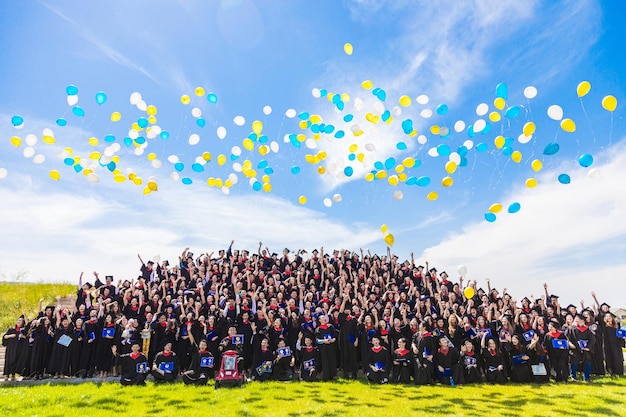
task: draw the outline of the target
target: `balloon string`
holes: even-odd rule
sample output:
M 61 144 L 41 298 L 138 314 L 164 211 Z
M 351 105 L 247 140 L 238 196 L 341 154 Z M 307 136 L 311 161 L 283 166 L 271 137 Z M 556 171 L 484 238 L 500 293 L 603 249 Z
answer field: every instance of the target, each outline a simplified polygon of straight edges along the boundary
M 596 143 L 596 136 L 593 127 L 593 125 L 590 120 L 586 111 L 582 98 L 579 98 L 580 104 L 584 114 L 587 122 L 592 133 L 594 144 Z
M 613 125 L 614 119 L 613 112 L 611 112 L 611 120 L 610 125 L 609 138 L 609 142 L 608 146 L 611 147 L 612 141 L 612 137 Z

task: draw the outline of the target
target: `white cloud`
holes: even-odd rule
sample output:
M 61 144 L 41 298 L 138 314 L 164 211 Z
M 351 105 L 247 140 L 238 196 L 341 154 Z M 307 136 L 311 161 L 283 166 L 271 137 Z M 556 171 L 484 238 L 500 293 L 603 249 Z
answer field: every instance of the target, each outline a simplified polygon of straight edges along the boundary
M 588 176 L 589 170 L 576 166 L 563 166 L 558 170 L 543 172 L 539 179 L 540 185 L 533 190 L 519 186 L 502 199 L 505 208 L 494 223 L 483 222 L 467 226 L 436 245 L 425 249 L 421 257 L 451 269 L 461 264 L 467 265 L 470 279 L 476 279 L 484 286 L 484 277 L 490 277 L 497 288 L 507 287 L 519 299 L 532 293 L 536 296 L 542 295 L 544 281 L 548 283 L 550 291 L 562 296 L 561 301 L 576 304 L 582 298 L 590 301 L 589 291 L 596 290 L 601 298 L 613 305 L 623 305 L 624 277 L 626 273 L 626 224 L 623 220 L 626 205 L 626 143 L 623 141 L 604 154 L 596 156 L 596 160 L 609 162 L 594 164 L 597 176 Z M 512 201 L 520 201 L 522 208 L 518 214 L 508 214 L 505 209 Z M 561 172 L 570 172 L 572 182 L 566 186 L 555 180 Z

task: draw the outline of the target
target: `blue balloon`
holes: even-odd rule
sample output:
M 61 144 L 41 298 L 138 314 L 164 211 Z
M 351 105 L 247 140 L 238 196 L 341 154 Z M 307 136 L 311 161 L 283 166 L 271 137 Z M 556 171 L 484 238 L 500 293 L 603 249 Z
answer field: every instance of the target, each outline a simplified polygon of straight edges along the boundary
M 295 175 L 299 174 L 301 172 L 301 168 L 298 166 L 293 166 L 291 169 L 291 173 Z
M 298 118 L 302 119 L 300 120 L 305 120 L 309 119 L 310 116 L 308 112 L 300 112 L 302 113 L 298 114 Z
M 57 125 L 62 127 L 67 125 L 67 121 L 63 118 L 60 118 L 56 120 L 56 123 Z
M 494 222 L 496 219 L 496 215 L 494 213 L 488 212 L 489 213 L 485 213 L 484 216 L 485 220 L 489 222 Z
M 492 126 L 489 122 L 486 122 L 486 124 L 482 131 L 479 133 L 486 134 L 491 130 Z
M 381 101 L 385 101 L 386 99 L 386 92 L 384 90 L 380 89 L 379 90 L 376 95 L 377 98 Z
M 396 145 L 397 149 L 400 150 L 406 150 L 407 148 L 407 147 L 406 143 L 402 142 L 398 142 Z
M 558 177 L 558 181 L 562 184 L 569 184 L 571 181 L 571 179 L 569 175 L 565 174 L 560 174 Z
M 381 118 L 385 123 L 391 116 L 391 112 L 389 110 L 385 110 L 381 116 Z
M 85 114 L 84 110 L 81 107 L 77 106 L 76 106 L 72 108 L 72 110 L 73 114 L 79 117 L 83 117 Z
M 395 167 L 396 163 L 396 161 L 393 157 L 389 157 L 391 158 L 386 159 L 385 164 L 384 162 L 385 169 L 389 170 Z
M 198 163 L 194 163 L 193 165 L 192 163 L 192 170 L 195 172 L 202 172 L 204 171 L 204 167 L 203 165 Z
M 74 164 L 74 168 L 73 166 L 75 172 L 78 173 L 82 171 L 83 169 L 83 167 L 79 164 L 75 165 Z
M 101 105 L 105 103 L 107 99 L 107 94 L 101 91 L 97 93 L 96 93 L 95 97 L 96 101 L 99 105 Z
M 437 147 L 437 151 L 440 157 L 441 156 L 449 156 L 451 152 L 451 151 L 448 145 L 444 144 L 439 144 Z
M 410 119 L 407 119 L 403 120 L 401 125 L 404 132 L 405 133 L 407 134 L 412 132 L 413 130 L 413 121 Z
M 504 83 L 499 83 L 496 87 L 496 97 L 498 97 L 502 98 L 506 100 L 508 99 L 508 86 Z
M 320 133 L 320 126 L 317 124 L 312 124 L 310 128 L 313 133 Z
M 215 104 L 216 104 L 218 100 L 217 95 L 213 93 L 209 93 L 207 96 L 207 99 L 210 103 Z
M 320 91 L 320 95 L 321 97 L 325 97 L 328 93 L 326 89 L 321 89 Z
M 252 187 L 254 191 L 260 191 L 262 187 L 262 184 L 259 182 L 257 181 L 253 183 Z
M 421 160 L 417 159 L 415 159 L 415 164 L 413 168 L 419 168 L 421 166 L 422 162 Z
M 268 175 L 270 175 L 274 173 L 274 171 L 272 167 L 267 167 L 264 169 L 264 173 Z
M 24 121 L 23 117 L 19 116 L 20 115 L 16 115 L 12 117 L 11 121 L 13 125 L 14 126 L 16 127 L 21 125 L 25 122 Z
M 170 135 L 169 132 L 165 131 L 162 131 L 160 134 L 161 139 L 165 140 L 169 138 Z
M 184 164 L 182 162 L 178 162 L 174 164 L 174 169 L 179 172 L 183 171 L 184 167 Z
M 135 139 L 135 142 L 140 145 L 144 144 L 146 141 L 146 139 L 144 137 L 140 136 Z
M 192 184 L 192 180 L 190 178 L 186 177 L 184 178 L 182 178 L 181 182 L 186 185 L 188 185 Z
M 436 111 L 439 115 L 445 115 L 448 111 L 448 106 L 445 104 L 441 104 L 437 106 Z
M 473 124 L 468 127 L 467 132 L 469 137 L 472 138 L 474 137 L 476 133 L 475 133 Z
M 343 119 L 346 122 L 350 122 L 352 121 L 354 117 L 353 114 L 346 114 Z
M 231 161 L 237 161 L 235 160 L 239 159 L 239 155 L 237 155 L 231 154 L 230 157 Z
M 205 127 L 206 123 L 205 119 L 201 118 L 199 118 L 196 120 L 196 124 L 200 127 L 202 128 Z
M 409 186 L 416 185 L 417 181 L 417 177 L 413 176 L 410 177 L 406 179 L 405 184 Z
M 345 103 L 343 101 L 339 101 L 336 105 L 336 106 L 338 110 L 343 111 L 345 107 Z
M 511 106 L 513 107 L 509 107 L 505 112 L 505 117 L 510 118 L 515 118 L 520 115 L 521 109 L 517 106 Z
M 504 146 L 502 149 L 502 154 L 506 155 L 507 156 L 511 156 L 514 150 L 513 149 L 511 146 Z
M 461 146 L 457 148 L 457 153 L 461 156 L 466 156 L 468 152 L 468 148 L 466 146 L 462 145 Z
M 378 169 L 376 170 L 381 170 L 386 169 L 381 161 L 376 161 L 374 164 L 374 168 Z
M 264 160 L 260 160 L 262 161 L 259 161 L 258 166 L 257 164 L 258 169 L 263 169 L 267 167 L 268 165 L 268 161 Z
M 123 141 L 125 146 L 130 147 L 132 145 L 133 141 L 130 137 L 125 137 Z
M 77 87 L 73 85 L 70 85 L 66 87 L 66 91 L 67 95 L 71 96 L 79 94 L 78 93 L 78 89 Z
M 465 157 L 461 157 L 461 160 L 459 164 L 457 165 L 460 167 L 464 167 L 468 165 L 468 159 Z
M 517 213 L 521 208 L 521 207 L 520 203 L 516 202 L 513 202 L 508 208 L 508 212 L 512 214 Z
M 587 167 L 591 166 L 593 163 L 593 156 L 589 154 L 584 154 L 579 157 L 578 161 L 581 166 L 586 168 Z
M 146 118 L 142 117 L 140 117 L 137 121 L 137 123 L 142 129 L 147 127 L 148 125 L 148 120 Z
M 74 160 L 75 159 L 71 158 L 68 157 L 64 159 L 64 164 L 68 166 L 70 166 L 74 165 Z
M 116 167 L 116 163 L 113 161 L 112 161 L 107 164 L 107 168 L 112 172 L 115 171 Z
M 339 130 L 334 134 L 335 138 L 340 139 L 344 137 L 345 136 L 345 132 L 343 130 Z
M 348 177 L 352 176 L 353 172 L 353 168 L 349 166 L 348 166 L 344 168 L 344 174 Z
M 505 137 L 504 142 L 504 146 L 507 146 L 511 147 L 514 143 L 514 139 L 510 137 Z
M 109 134 L 105 136 L 104 139 L 105 142 L 111 143 L 115 141 L 115 136 L 111 134 Z
M 323 131 L 324 133 L 329 134 L 333 133 L 335 129 L 334 125 L 330 124 L 324 126 Z
M 486 143 L 482 143 L 482 142 L 476 145 L 476 151 L 482 153 L 487 151 L 488 150 L 488 146 Z
M 559 143 L 551 143 L 545 146 L 543 153 L 545 155 L 553 155 L 557 153 L 559 151 L 560 147 L 558 144 Z
M 356 159 L 356 155 L 353 153 L 352 153 L 348 155 L 348 159 L 351 161 L 354 161 Z
M 418 178 L 417 177 L 416 184 L 417 185 L 421 187 L 425 187 L 431 184 L 431 180 L 430 178 L 426 176 L 423 176 Z

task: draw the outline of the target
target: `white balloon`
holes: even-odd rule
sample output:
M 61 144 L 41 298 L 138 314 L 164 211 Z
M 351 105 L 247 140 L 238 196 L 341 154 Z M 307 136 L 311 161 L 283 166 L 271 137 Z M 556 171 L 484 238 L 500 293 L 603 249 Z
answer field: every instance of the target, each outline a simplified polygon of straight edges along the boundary
M 427 137 L 424 135 L 419 135 L 417 139 L 418 143 L 422 145 L 426 144 L 427 142 Z
M 44 162 L 45 162 L 45 156 L 41 154 L 37 154 L 39 155 L 35 155 L 34 159 L 33 157 L 33 162 L 36 164 L 40 164 Z
M 139 136 L 139 132 L 133 129 L 130 129 L 128 133 L 129 138 L 133 139 L 133 140 L 138 138 Z
M 191 113 L 193 117 L 197 118 L 201 117 L 202 113 L 201 109 L 196 107 L 194 107 L 191 111 Z
M 486 127 L 486 123 L 484 119 L 478 119 L 474 124 L 474 132 L 477 133 L 481 132 Z
M 518 142 L 522 144 L 524 144 L 528 143 L 532 139 L 532 135 L 528 136 L 527 136 L 522 133 L 518 137 Z
M 121 146 L 120 144 L 116 142 L 117 143 L 113 143 L 110 147 L 112 148 L 114 152 L 118 152 L 121 148 Z
M 533 86 L 529 86 L 524 89 L 524 96 L 529 99 L 536 97 L 537 93 L 537 89 Z
M 238 176 L 234 173 L 230 173 L 228 177 L 228 181 L 229 179 L 233 185 L 237 184 L 238 182 Z
M 89 181 L 93 183 L 97 183 L 99 182 L 99 178 L 96 173 L 91 172 L 93 173 L 88 174 L 87 178 L 88 180 Z
M 229 195 L 230 193 L 230 188 L 225 186 L 224 185 L 221 189 L 222 193 L 226 195 Z
M 0 180 L 5 179 L 8 175 L 8 170 L 5 168 L 0 168 Z
M 174 181 L 178 181 L 180 177 L 178 172 L 172 172 L 170 175 L 170 179 Z
M 423 94 L 421 95 L 419 95 L 416 99 L 417 103 L 423 105 L 427 104 L 429 102 L 429 98 L 427 95 Z
M 263 107 L 263 113 L 266 115 L 270 115 L 272 112 L 272 107 L 268 105 L 267 105 Z
M 305 141 L 305 146 L 309 149 L 317 149 L 317 141 L 311 138 L 310 138 Z
M 600 177 L 600 173 L 599 169 L 595 168 L 593 168 L 589 170 L 588 175 L 590 178 L 594 178 L 595 179 Z
M 285 116 L 288 118 L 294 118 L 296 115 L 296 110 L 294 109 L 289 109 L 285 112 Z
M 362 99 L 357 97 L 354 101 L 354 109 L 357 110 L 361 110 L 363 106 L 363 101 Z
M 26 144 L 29 146 L 35 146 L 37 142 L 37 137 L 33 134 L 27 134 L 25 138 Z
M 324 198 L 323 203 L 325 207 L 330 208 L 332 205 L 332 200 L 329 198 Z
M 236 163 L 233 163 L 232 167 L 235 172 L 242 172 L 242 165 L 238 162 L 234 162 Z
M 460 164 L 461 160 L 461 155 L 456 152 L 452 152 L 449 156 L 449 161 L 451 161 L 457 164 L 457 165 Z
M 443 137 L 449 134 L 449 128 L 444 126 L 445 127 L 441 127 L 439 132 L 439 136 Z
M 44 128 L 42 131 L 42 136 L 54 136 L 54 135 L 53 131 L 49 128 Z
M 468 270 L 467 272 L 467 267 L 464 265 L 459 265 L 458 270 L 459 275 L 463 277 L 466 277 Z
M 197 145 L 200 141 L 200 137 L 199 135 L 194 133 L 189 136 L 188 141 L 189 145 L 193 145 L 191 146 Z
M 547 111 L 548 116 L 553 120 L 558 121 L 560 121 L 563 117 L 563 109 L 558 105 L 550 105 Z
M 425 119 L 427 119 L 431 117 L 432 115 L 432 110 L 430 109 L 424 109 L 420 112 L 420 116 Z
M 478 105 L 476 109 L 476 114 L 479 116 L 483 116 L 488 113 L 489 108 L 488 104 L 484 103 L 482 103 Z
M 142 99 L 142 97 L 140 93 L 138 92 L 133 92 L 130 96 L 130 104 L 133 105 L 137 105 Z
M 279 143 L 275 141 L 272 141 L 270 144 L 270 148 L 272 152 L 277 153 L 278 153 L 279 149 Z
M 162 131 L 161 127 L 157 125 L 154 125 L 150 127 L 150 131 L 155 133 L 155 135 L 159 135 Z
M 231 153 L 236 156 L 240 156 L 242 152 L 241 148 L 238 146 L 233 146 L 231 150 Z
M 137 103 L 136 108 L 141 111 L 146 111 L 147 109 L 147 103 L 145 101 L 141 100 Z
M 313 88 L 312 91 L 312 96 L 316 98 L 317 98 L 321 97 L 321 93 L 320 89 L 316 88 Z
M 474 143 L 472 140 L 468 139 L 462 144 L 469 150 L 473 149 Z
M 221 126 L 217 128 L 217 134 L 218 138 L 222 140 L 226 137 L 227 133 L 227 131 L 225 127 Z
M 283 138 L 283 142 L 286 143 L 290 143 L 290 139 L 289 136 L 290 136 L 289 134 L 285 134 Z
M 383 103 L 384 102 L 378 101 L 374 103 L 373 108 L 373 109 L 376 113 L 381 114 L 385 111 L 385 107 Z
M 376 148 L 374 144 L 372 143 L 368 143 L 365 145 L 365 149 L 368 151 L 372 152 L 376 151 Z
M 26 158 L 30 158 L 34 156 L 35 152 L 34 148 L 32 147 L 25 147 L 23 151 L 23 156 Z
M 77 104 L 79 100 L 78 95 L 75 95 L 71 96 L 67 96 L 67 102 L 69 106 L 73 106 Z
M 437 157 L 439 155 L 436 147 L 434 147 L 429 149 L 427 154 L 432 157 Z
M 238 126 L 243 126 L 245 123 L 245 118 L 242 116 L 235 116 L 233 120 L 234 124 Z
M 393 198 L 396 200 L 401 200 L 403 199 L 403 195 L 402 191 L 398 190 L 395 190 L 393 193 Z
M 178 162 L 179 162 L 179 157 L 176 155 L 169 155 L 167 159 L 170 163 L 174 164 Z
M 259 181 L 255 178 L 250 178 L 249 180 L 249 184 L 251 187 L 257 182 Z
M 464 131 L 466 125 L 464 121 L 460 120 L 455 123 L 454 128 L 457 133 Z
M 162 167 L 162 161 L 157 159 L 156 159 L 152 161 L 151 162 L 152 167 L 157 169 Z
M 338 193 L 333 195 L 333 201 L 337 203 L 340 203 L 342 201 L 342 197 L 340 193 L 339 195 Z
M 402 113 L 402 108 L 398 106 L 394 106 L 392 110 L 392 114 L 395 116 L 400 116 Z
M 104 151 L 104 155 L 110 157 L 114 155 L 115 153 L 112 147 L 106 147 Z
M 158 134 L 150 127 L 148 127 L 146 137 L 149 139 L 155 139 Z
M 143 155 L 144 151 L 144 149 L 142 148 L 135 148 L 134 153 L 136 156 L 140 156 Z

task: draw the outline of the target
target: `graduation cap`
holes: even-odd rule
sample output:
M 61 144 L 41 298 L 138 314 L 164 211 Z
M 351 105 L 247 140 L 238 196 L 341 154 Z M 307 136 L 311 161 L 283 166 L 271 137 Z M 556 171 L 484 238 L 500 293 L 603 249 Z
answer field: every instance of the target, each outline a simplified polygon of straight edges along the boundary
M 289 252 L 291 251 L 287 248 L 285 248 L 284 247 L 283 252 Z
M 314 249 L 313 248 L 312 253 L 316 254 L 320 252 L 316 249 Z
M 528 301 L 526 302 L 531 303 L 531 300 L 527 297 L 525 297 L 520 301 L 524 302 L 522 301 Z
M 432 272 L 435 271 L 436 273 L 437 269 L 433 267 L 434 268 L 432 268 L 428 271 Z
M 610 304 L 609 306 L 606 302 L 604 302 L 600 305 L 601 309 L 604 305 L 605 306 L 607 307 L 608 310 L 610 308 Z
M 550 299 L 557 299 L 560 297 L 557 295 L 552 294 L 554 295 L 550 295 Z
M 417 269 L 422 269 L 425 267 L 423 265 L 419 265 L 418 264 Z
M 442 276 L 445 275 L 447 278 L 448 276 L 447 272 L 443 271 L 439 274 Z
M 575 310 L 577 310 L 576 306 L 572 304 L 570 304 L 566 307 L 566 311 L 567 309 L 568 311 L 573 308 Z
M 270 255 L 273 256 L 277 256 L 278 254 L 274 252 Z
M 149 265 L 153 265 L 155 263 L 151 260 L 150 260 L 146 263 Z

